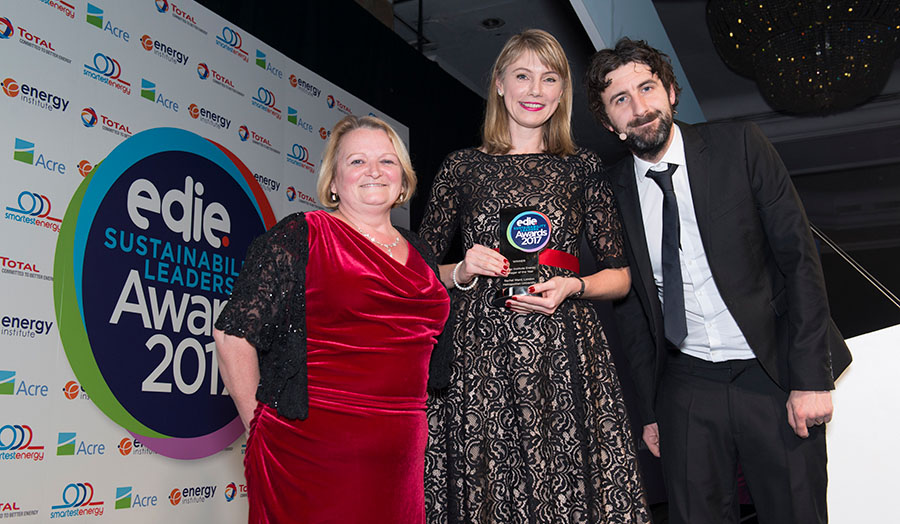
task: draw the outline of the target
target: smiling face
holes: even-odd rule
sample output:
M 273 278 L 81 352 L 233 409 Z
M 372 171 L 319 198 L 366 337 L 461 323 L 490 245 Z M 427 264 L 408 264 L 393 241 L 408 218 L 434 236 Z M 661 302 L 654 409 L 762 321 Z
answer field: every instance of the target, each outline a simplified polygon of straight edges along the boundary
M 337 152 L 334 176 L 329 189 L 339 197 L 341 211 L 360 214 L 382 213 L 390 209 L 403 189 L 403 172 L 399 158 L 387 133 L 380 129 L 360 128 L 348 132 L 343 136 Z
M 511 129 L 515 126 L 532 129 L 539 128 L 547 122 L 557 109 L 564 86 L 560 74 L 546 67 L 533 52 L 528 51 L 523 53 L 507 67 L 498 81 L 496 87 L 502 94 L 504 103 L 509 119 L 509 125 Z
M 671 130 L 673 123 L 673 107 L 676 97 L 674 89 L 666 90 L 658 76 L 652 73 L 649 67 L 643 64 L 631 62 L 614 70 L 605 77 L 610 83 L 603 93 L 603 103 L 610 122 L 606 127 L 615 134 L 624 133 L 628 136 L 625 141 L 626 145 L 633 154 L 647 161 L 658 161 L 671 143 Z

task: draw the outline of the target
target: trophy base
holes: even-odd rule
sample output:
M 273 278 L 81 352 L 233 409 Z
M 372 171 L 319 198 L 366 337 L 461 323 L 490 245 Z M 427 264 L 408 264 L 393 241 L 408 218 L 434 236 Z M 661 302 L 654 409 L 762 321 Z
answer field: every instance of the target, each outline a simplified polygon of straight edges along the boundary
M 492 301 L 492 305 L 498 307 L 504 307 L 507 300 L 514 295 L 531 295 L 528 291 L 529 285 L 523 285 L 521 286 L 515 286 L 505 287 L 497 291 Z

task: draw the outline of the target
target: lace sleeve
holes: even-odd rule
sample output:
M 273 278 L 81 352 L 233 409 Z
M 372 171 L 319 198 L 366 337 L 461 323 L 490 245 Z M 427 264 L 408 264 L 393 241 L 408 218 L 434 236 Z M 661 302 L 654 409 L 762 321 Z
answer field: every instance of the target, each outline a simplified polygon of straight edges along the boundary
M 585 191 L 585 214 L 586 235 L 590 248 L 597 262 L 599 268 L 613 268 L 626 267 L 628 263 L 624 253 L 623 235 L 613 193 L 608 181 L 606 174 L 602 171 L 599 157 L 592 153 L 586 155 L 589 175 L 587 179 Z
M 305 234 L 304 221 L 294 220 L 289 217 L 253 241 L 248 251 L 241 271 L 229 300 L 216 322 L 216 327 L 227 334 L 244 338 L 261 353 L 270 350 L 278 326 L 282 324 L 286 306 L 289 302 L 298 273 L 296 264 L 302 262 L 299 251 L 298 235 Z
M 459 164 L 454 159 L 455 154 L 451 154 L 444 160 L 433 182 L 431 193 L 419 230 L 419 234 L 422 238 L 432 249 L 436 258 L 440 263 L 446 255 L 452 237 L 459 225 L 459 194 L 455 171 Z

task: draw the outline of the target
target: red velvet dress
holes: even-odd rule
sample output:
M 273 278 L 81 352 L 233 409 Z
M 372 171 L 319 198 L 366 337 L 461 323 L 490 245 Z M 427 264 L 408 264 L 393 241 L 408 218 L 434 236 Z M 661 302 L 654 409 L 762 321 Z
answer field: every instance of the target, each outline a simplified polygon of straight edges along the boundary
M 400 264 L 349 226 L 324 212 L 307 213 L 309 228 L 309 257 L 306 280 L 309 417 L 303 421 L 280 418 L 273 408 L 260 404 L 252 423 L 245 460 L 251 523 L 361 523 L 424 524 L 423 478 L 427 425 L 425 417 L 426 386 L 430 353 L 450 309 L 447 292 L 422 257 L 410 244 L 407 264 Z

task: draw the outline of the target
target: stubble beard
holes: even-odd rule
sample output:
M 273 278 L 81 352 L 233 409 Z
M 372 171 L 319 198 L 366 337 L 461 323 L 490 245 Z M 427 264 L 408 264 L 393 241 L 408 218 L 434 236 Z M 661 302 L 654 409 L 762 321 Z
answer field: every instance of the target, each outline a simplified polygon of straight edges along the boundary
M 627 136 L 625 144 L 632 153 L 639 158 L 647 160 L 655 158 L 663 149 L 667 145 L 674 121 L 672 110 L 663 112 L 658 110 L 644 117 L 629 122 Z M 656 119 L 658 125 L 654 128 L 636 132 L 635 128 Z

